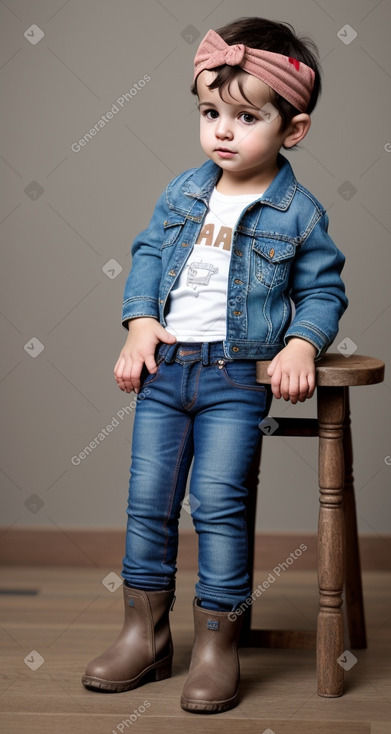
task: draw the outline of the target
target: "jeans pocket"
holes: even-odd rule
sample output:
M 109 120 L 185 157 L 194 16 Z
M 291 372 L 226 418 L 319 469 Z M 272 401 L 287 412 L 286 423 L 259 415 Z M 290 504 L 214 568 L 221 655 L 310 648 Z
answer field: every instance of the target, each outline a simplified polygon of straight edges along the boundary
M 148 385 L 152 384 L 157 379 L 160 374 L 162 366 L 164 362 L 164 356 L 156 356 L 155 359 L 157 366 L 157 371 L 154 373 L 150 373 L 147 368 L 145 364 L 143 365 L 140 377 L 140 390 Z
M 230 385 L 241 389 L 252 390 L 259 392 L 266 392 L 266 386 L 256 382 L 256 361 L 252 360 L 232 360 L 225 363 L 221 370 L 221 374 Z

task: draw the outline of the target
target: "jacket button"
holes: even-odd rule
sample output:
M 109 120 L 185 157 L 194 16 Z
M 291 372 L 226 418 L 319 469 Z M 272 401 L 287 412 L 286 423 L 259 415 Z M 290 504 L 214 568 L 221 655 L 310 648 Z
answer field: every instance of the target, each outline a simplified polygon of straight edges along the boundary
M 235 346 L 233 346 L 232 349 L 232 351 L 236 353 L 237 352 L 239 352 L 239 347 Z
M 243 313 L 240 311 L 234 311 L 234 313 L 233 311 L 234 315 L 240 315 Z
M 168 274 L 171 276 L 175 276 L 176 275 L 176 271 L 173 269 L 171 270 L 170 270 Z
M 182 242 L 182 247 L 187 247 L 189 243 L 185 242 Z
M 243 284 L 243 281 L 239 279 L 236 279 L 234 280 L 235 284 Z
M 271 250 L 270 248 L 269 255 L 272 259 L 275 253 L 275 250 L 272 248 Z
M 242 252 L 240 250 L 236 249 L 235 248 L 234 252 L 237 256 L 241 257 L 242 256 Z

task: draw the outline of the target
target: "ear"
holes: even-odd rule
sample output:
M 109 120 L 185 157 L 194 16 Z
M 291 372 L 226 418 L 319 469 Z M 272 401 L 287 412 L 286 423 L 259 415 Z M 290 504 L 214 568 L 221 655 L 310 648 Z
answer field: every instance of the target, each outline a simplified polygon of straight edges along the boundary
M 287 131 L 283 142 L 283 146 L 287 148 L 291 148 L 301 142 L 307 134 L 310 128 L 311 124 L 311 120 L 310 116 L 306 113 L 300 113 L 293 118 Z

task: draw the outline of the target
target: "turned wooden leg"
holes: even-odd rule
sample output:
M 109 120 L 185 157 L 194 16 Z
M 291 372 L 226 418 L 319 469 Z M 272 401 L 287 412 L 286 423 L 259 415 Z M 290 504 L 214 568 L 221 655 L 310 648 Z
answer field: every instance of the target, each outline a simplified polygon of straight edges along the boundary
M 366 649 L 366 633 L 360 559 L 353 478 L 353 458 L 349 398 L 349 388 L 345 387 L 345 412 L 343 446 L 344 450 L 345 477 L 344 498 L 344 508 L 346 543 L 346 562 L 345 591 L 346 611 L 349 633 L 350 647 L 357 649 Z
M 317 628 L 317 664 L 318 692 L 319 696 L 335 697 L 343 694 L 344 671 L 337 661 L 344 650 L 344 642 L 343 619 L 341 610 L 344 575 L 345 532 L 343 506 L 344 472 L 343 437 L 344 405 L 344 387 L 317 387 L 319 434 L 319 474 L 320 504 L 318 534 L 318 560 L 319 610 Z

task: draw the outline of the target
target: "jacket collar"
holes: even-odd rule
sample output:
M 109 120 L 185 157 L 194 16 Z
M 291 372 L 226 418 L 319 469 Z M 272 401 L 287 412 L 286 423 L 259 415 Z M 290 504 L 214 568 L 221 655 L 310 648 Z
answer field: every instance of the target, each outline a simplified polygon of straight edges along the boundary
M 277 163 L 279 167 L 279 171 L 261 198 L 263 204 L 266 204 L 281 210 L 287 210 L 294 196 L 297 186 L 297 182 L 290 164 L 288 160 L 282 155 L 278 153 Z M 213 189 L 220 177 L 222 172 L 221 167 L 209 159 L 196 169 L 193 175 L 189 177 L 181 187 L 181 191 L 184 195 L 202 199 L 207 205 Z

